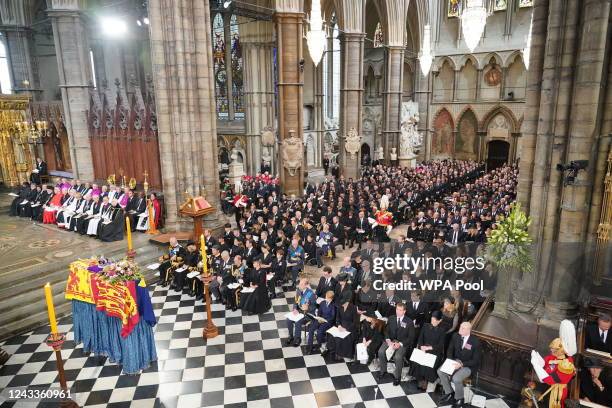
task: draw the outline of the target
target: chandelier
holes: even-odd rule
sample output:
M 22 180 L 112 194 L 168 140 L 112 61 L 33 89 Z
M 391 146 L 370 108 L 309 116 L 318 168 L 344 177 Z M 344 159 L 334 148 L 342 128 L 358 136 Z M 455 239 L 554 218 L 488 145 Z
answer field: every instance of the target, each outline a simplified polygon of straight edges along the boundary
M 46 121 L 40 121 L 38 120 L 33 123 L 29 123 L 28 121 L 23 121 L 15 122 L 15 126 L 18 134 L 22 139 L 29 144 L 35 145 L 44 143 L 43 138 L 45 136 L 48 129 L 48 125 Z
M 326 34 L 323 29 L 323 25 L 320 0 L 313 0 L 312 3 L 310 19 L 310 28 L 306 36 L 308 49 L 313 62 L 316 68 L 321 60 L 326 46 Z
M 463 33 L 464 40 L 470 52 L 473 52 L 480 40 L 486 24 L 487 15 L 487 11 L 483 4 L 483 0 L 468 0 L 467 5 L 464 9 L 461 15 L 462 35 Z
M 421 53 L 419 59 L 420 66 L 423 76 L 427 76 L 430 70 L 434 56 L 431 50 L 431 29 L 429 24 L 424 26 L 424 33 L 423 44 L 421 49 Z

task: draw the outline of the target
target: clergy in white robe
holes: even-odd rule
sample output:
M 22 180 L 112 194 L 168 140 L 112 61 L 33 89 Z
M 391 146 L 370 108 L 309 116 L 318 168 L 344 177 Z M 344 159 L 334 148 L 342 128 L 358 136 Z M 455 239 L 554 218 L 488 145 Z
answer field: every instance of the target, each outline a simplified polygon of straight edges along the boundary
M 87 235 L 97 236 L 97 233 L 99 224 L 103 220 L 109 220 L 111 213 L 111 209 L 108 196 L 104 196 L 102 202 L 102 204 L 97 214 L 93 214 L 93 217 L 90 219 L 87 230 Z

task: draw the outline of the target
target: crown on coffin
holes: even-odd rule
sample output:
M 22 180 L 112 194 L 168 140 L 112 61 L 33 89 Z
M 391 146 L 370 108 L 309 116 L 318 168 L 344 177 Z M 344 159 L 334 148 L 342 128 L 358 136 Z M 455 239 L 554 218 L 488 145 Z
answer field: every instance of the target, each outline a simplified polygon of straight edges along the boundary
M 184 215 L 193 216 L 198 216 L 207 214 L 214 211 L 214 207 L 206 200 L 204 196 L 193 197 L 189 193 L 185 192 L 185 201 L 179 208 L 180 213 Z

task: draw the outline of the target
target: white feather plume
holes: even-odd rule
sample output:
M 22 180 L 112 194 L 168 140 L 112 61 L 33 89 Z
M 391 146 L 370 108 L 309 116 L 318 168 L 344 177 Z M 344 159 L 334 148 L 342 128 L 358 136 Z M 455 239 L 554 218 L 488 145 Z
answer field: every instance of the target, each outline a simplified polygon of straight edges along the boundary
M 559 336 L 567 355 L 572 356 L 577 353 L 576 332 L 575 326 L 571 321 L 567 320 L 563 320 L 560 324 L 559 331 Z
M 380 201 L 380 205 L 381 209 L 387 209 L 389 206 L 389 197 L 385 194 L 381 197 Z

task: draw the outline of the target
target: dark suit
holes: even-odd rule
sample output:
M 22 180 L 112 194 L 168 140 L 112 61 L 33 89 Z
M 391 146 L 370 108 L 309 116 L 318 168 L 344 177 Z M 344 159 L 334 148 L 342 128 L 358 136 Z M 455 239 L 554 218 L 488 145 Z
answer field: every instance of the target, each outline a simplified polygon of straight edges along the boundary
M 404 357 L 412 352 L 413 344 L 415 343 L 416 333 L 412 320 L 406 315 L 402 316 L 399 325 L 397 315 L 392 315 L 387 322 L 385 340 L 396 341 L 400 343 L 400 347 L 396 350 L 393 358 L 395 363 L 395 370 L 394 375 L 397 381 L 401 380 L 401 375 L 404 364 Z M 380 365 L 380 369 L 381 373 L 385 373 L 387 369 L 387 357 L 386 352 L 389 346 L 385 341 L 379 350 L 378 354 Z
M 320 305 L 316 312 L 316 315 L 326 320 L 327 322 L 320 323 L 316 320 L 312 320 L 308 330 L 308 337 L 307 341 L 309 346 L 313 346 L 314 335 L 315 329 L 318 341 L 320 345 L 326 341 L 326 332 L 334 325 L 336 317 L 337 307 L 332 301 L 328 305 L 326 301 L 320 303 Z
M 407 308 L 406 313 L 413 321 L 416 328 L 422 327 L 425 321 L 427 316 L 428 310 L 427 304 L 421 300 L 419 301 L 416 310 L 414 307 L 414 303 L 412 300 L 408 300 L 406 303 Z
M 462 363 L 462 367 L 455 371 L 452 376 L 438 370 L 438 375 L 441 381 L 445 394 L 450 394 L 453 390 L 450 382 L 454 383 L 455 393 L 454 398 L 459 400 L 464 398 L 463 382 L 466 378 L 476 374 L 480 364 L 481 356 L 481 348 L 480 343 L 477 337 L 470 334 L 464 348 L 463 343 L 463 338 L 458 333 L 454 333 L 451 339 L 447 352 L 447 358 L 458 361 Z
M 328 285 L 325 277 L 321 277 L 315 292 L 317 296 L 317 297 L 324 298 L 327 291 L 333 291 L 335 294 L 338 284 L 337 280 L 333 277 L 328 278 L 330 279 L 329 283 Z
M 608 330 L 605 336 L 605 344 L 602 340 L 598 325 L 596 323 L 587 325 L 586 329 L 585 340 L 585 347 L 596 350 L 612 353 L 612 329 Z
M 356 235 L 356 239 L 358 244 L 358 248 L 361 249 L 361 244 L 370 236 L 371 232 L 371 227 L 367 218 L 366 219 L 365 215 L 363 219 L 357 218 L 355 222 Z M 359 231 L 363 230 L 363 232 Z

